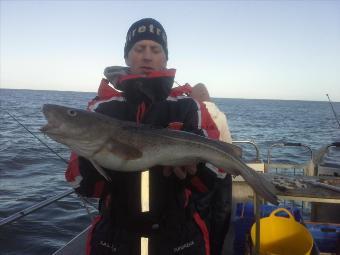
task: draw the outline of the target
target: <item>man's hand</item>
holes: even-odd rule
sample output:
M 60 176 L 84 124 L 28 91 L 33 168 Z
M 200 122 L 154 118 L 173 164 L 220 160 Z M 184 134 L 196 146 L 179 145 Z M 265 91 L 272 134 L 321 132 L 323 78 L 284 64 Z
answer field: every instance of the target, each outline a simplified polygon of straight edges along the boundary
M 186 166 L 178 166 L 174 167 L 170 166 L 166 166 L 163 168 L 163 172 L 164 176 L 168 177 L 169 176 L 173 173 L 181 180 L 183 180 L 187 177 L 188 173 L 190 175 L 195 175 L 197 171 L 197 166 L 195 165 L 190 165 Z

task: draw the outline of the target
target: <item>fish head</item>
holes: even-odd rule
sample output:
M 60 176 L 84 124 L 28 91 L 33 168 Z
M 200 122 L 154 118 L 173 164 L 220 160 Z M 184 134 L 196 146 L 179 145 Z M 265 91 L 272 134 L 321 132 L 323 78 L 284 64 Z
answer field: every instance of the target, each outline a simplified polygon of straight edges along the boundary
M 44 104 L 42 110 L 44 115 L 48 123 L 39 130 L 54 140 L 69 147 L 80 155 L 85 156 L 89 156 L 100 148 L 109 138 L 109 132 L 106 132 L 107 127 L 105 125 L 106 121 L 101 121 L 101 114 L 99 114 L 83 110 L 58 105 L 48 104 Z

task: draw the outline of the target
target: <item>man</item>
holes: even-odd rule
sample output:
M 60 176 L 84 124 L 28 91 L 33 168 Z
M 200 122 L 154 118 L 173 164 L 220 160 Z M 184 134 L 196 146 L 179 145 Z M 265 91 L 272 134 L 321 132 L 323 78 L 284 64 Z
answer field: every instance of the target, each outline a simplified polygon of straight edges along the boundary
M 93 223 L 87 242 L 87 254 L 91 255 L 110 254 L 125 254 L 138 255 L 142 252 L 152 255 L 175 254 L 205 255 L 210 254 L 210 248 L 208 226 L 205 221 L 210 214 L 209 195 L 216 185 L 218 175 L 214 168 L 210 169 L 204 164 L 170 168 L 155 167 L 142 173 L 137 172 L 127 173 L 116 171 L 107 171 L 112 181 L 108 182 L 95 170 L 89 161 L 72 153 L 71 162 L 66 173 L 66 180 L 82 195 L 100 198 L 99 210 L 100 214 Z M 163 27 L 157 20 L 146 18 L 136 22 L 129 28 L 124 49 L 124 56 L 127 67 L 109 67 L 105 69 L 104 74 L 107 79 L 103 79 L 99 88 L 97 97 L 89 103 L 89 110 L 98 112 L 118 119 L 148 124 L 158 128 L 174 128 L 203 135 L 208 134 L 213 138 L 218 138 L 218 131 L 206 110 L 200 109 L 200 105 L 191 98 L 183 96 L 180 87 L 172 90 L 175 73 L 175 69 L 166 69 L 168 57 L 167 37 Z M 141 247 L 141 239 L 148 242 Z M 110 87 L 109 82 L 115 87 Z
M 222 254 L 223 242 L 228 232 L 231 214 L 232 204 L 232 180 L 231 175 L 227 174 L 224 178 L 220 178 L 213 192 L 213 195 L 210 203 L 212 207 L 211 212 L 210 226 L 211 228 L 210 234 L 211 238 L 211 250 L 212 254 Z M 220 133 L 219 140 L 232 144 L 232 140 L 227 121 L 226 115 L 212 102 L 208 91 L 205 85 L 200 82 L 191 88 L 190 96 L 196 100 L 204 104 L 217 127 Z
M 218 129 L 220 134 L 219 136 L 219 140 L 220 140 L 227 143 L 232 143 L 232 140 L 228 125 L 227 119 L 225 114 L 222 112 L 220 110 L 216 105 L 216 104 L 212 102 L 208 91 L 206 87 L 203 83 L 199 83 L 192 87 L 192 90 L 190 96 L 192 97 L 198 101 L 203 103 L 207 109 Z

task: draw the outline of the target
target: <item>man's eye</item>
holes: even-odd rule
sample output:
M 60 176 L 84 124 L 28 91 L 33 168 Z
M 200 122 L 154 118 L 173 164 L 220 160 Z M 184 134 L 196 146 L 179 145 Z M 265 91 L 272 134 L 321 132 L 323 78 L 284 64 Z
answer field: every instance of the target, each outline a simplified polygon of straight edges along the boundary
M 159 54 L 161 51 L 161 49 L 157 48 L 152 50 L 154 52 L 152 53 Z
M 144 49 L 140 47 L 136 47 L 135 50 L 136 52 L 141 53 L 143 50 Z

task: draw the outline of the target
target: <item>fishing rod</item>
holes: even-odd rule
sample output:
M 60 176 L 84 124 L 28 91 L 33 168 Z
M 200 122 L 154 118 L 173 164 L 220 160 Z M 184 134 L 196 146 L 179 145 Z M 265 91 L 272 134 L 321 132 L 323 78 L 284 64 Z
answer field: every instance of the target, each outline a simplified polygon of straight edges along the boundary
M 329 102 L 331 106 L 331 108 L 333 112 L 335 118 L 339 126 L 340 129 L 340 123 L 334 108 L 332 103 L 328 94 L 325 95 L 328 97 Z
M 37 210 L 46 206 L 67 196 L 75 192 L 73 189 L 47 199 L 37 204 L 23 210 L 11 215 L 10 216 L 5 218 L 0 221 L 0 227 L 4 225 L 8 224 L 21 218 Z M 61 156 L 54 150 L 44 142 L 37 136 L 32 132 L 23 124 L 18 120 L 11 114 L 8 111 L 4 110 L 7 114 L 11 117 L 35 138 L 51 151 L 54 154 L 59 157 L 62 161 L 68 165 L 69 162 Z M 83 205 L 87 212 L 91 219 L 92 218 L 93 218 L 87 205 L 88 201 L 83 197 L 79 194 L 77 194 L 78 198 L 83 202 Z
M 4 225 L 8 224 L 21 218 L 35 211 L 52 203 L 71 194 L 75 192 L 73 189 L 65 192 L 56 196 L 49 198 L 43 201 L 25 209 L 11 215 L 5 218 L 0 220 L 0 227 Z
M 174 79 L 174 83 L 179 86 L 181 86 L 181 84 L 175 80 Z
M 32 132 L 24 125 L 19 121 L 11 114 L 7 111 L 4 111 L 10 116 L 19 124 L 28 132 L 34 137 L 37 139 L 46 147 L 54 154 L 58 157 L 64 162 L 68 165 L 69 162 L 61 156 L 54 150 L 44 142 L 37 136 Z

